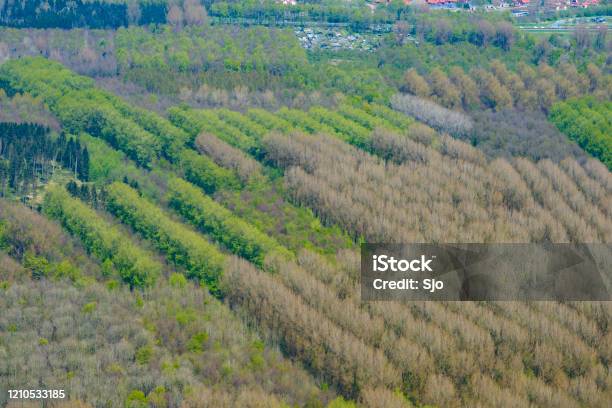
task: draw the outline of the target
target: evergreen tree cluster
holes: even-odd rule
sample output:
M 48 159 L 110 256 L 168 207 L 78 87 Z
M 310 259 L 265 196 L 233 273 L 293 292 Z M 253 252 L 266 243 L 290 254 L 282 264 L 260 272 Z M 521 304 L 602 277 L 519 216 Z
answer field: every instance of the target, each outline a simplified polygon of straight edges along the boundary
M 74 180 L 71 180 L 64 186 L 70 195 L 87 203 L 92 207 L 96 209 L 104 209 L 107 203 L 108 193 L 105 185 L 97 186 L 93 183 L 78 183 Z M 123 183 L 130 186 L 142 196 L 139 190 L 140 186 L 137 180 L 131 179 L 124 175 Z
M 51 28 L 59 28 L 68 29 L 78 27 L 86 27 L 94 29 L 126 27 L 129 23 L 146 24 L 157 24 L 166 22 L 167 3 L 160 1 L 149 1 L 138 4 L 136 10 L 130 10 L 127 3 L 122 1 L 54 0 L 47 1 L 37 0 L 26 0 L 18 2 L 6 1 L 0 8 L 0 24 L 16 27 Z
M 61 166 L 71 171 L 80 180 L 87 181 L 89 177 L 89 154 L 86 147 L 72 137 L 68 138 L 62 133 L 57 137 L 53 137 L 48 128 L 37 124 L 23 123 L 1 122 L 0 127 L 0 193 L 3 197 L 10 193 L 23 194 L 36 188 L 39 183 L 45 181 L 52 175 L 55 168 Z
M 70 195 L 83 201 L 89 203 L 93 207 L 97 209 L 102 209 L 106 205 L 107 193 L 105 186 L 97 187 L 93 184 L 82 183 L 78 184 L 75 180 L 70 180 L 65 186 Z

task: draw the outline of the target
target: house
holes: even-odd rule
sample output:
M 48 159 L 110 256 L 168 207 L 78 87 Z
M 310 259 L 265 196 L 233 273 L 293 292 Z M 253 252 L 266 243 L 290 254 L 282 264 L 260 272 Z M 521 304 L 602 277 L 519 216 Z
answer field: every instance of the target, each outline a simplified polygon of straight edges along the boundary
M 594 6 L 599 4 L 599 0 L 571 0 L 571 7 L 587 8 L 591 6 Z

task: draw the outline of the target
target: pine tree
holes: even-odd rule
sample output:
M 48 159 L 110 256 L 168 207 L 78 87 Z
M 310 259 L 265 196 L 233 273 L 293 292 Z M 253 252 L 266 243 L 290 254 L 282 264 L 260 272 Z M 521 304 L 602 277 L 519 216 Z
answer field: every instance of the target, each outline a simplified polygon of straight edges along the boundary
M 83 201 L 88 202 L 90 199 L 90 195 L 88 186 L 85 184 L 81 184 L 80 190 L 79 192 L 79 196 Z
M 66 185 L 66 190 L 73 196 L 77 196 L 78 194 L 78 187 L 75 181 L 71 180 Z
M 89 155 L 88 151 L 86 147 L 84 147 L 81 154 L 81 157 L 79 169 L 79 178 L 83 181 L 89 181 Z

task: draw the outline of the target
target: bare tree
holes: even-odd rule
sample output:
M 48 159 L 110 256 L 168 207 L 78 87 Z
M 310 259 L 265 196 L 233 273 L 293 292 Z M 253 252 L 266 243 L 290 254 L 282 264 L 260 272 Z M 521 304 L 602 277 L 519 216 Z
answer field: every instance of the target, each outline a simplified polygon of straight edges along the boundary
M 250 180 L 254 180 L 263 177 L 261 165 L 241 151 L 235 148 L 213 135 L 208 133 L 201 133 L 196 139 L 195 144 L 198 151 L 211 157 L 218 164 L 224 167 L 230 168 L 236 172 L 241 180 L 246 183 Z
M 412 68 L 405 72 L 404 79 L 404 87 L 406 91 L 418 96 L 422 97 L 426 97 L 431 94 L 431 90 L 426 80 L 413 68 Z
M 177 30 L 183 27 L 184 21 L 184 16 L 183 11 L 178 4 L 173 4 L 169 9 L 167 15 L 167 20 L 169 24 L 173 26 Z
M 127 5 L 128 23 L 131 25 L 138 25 L 141 15 L 140 5 L 138 1 L 129 1 Z
M 591 46 L 591 36 L 587 28 L 583 25 L 578 25 L 574 30 L 573 35 L 576 45 L 578 49 L 583 50 Z
M 392 97 L 391 101 L 393 108 L 408 115 L 413 116 L 440 131 L 447 132 L 454 135 L 465 135 L 469 133 L 473 126 L 472 120 L 465 114 L 447 109 L 431 101 L 407 94 L 397 94 Z
M 395 36 L 395 40 L 397 44 L 401 45 L 405 43 L 404 42 L 409 33 L 409 26 L 407 22 L 405 21 L 397 21 L 393 26 L 393 32 Z
M 491 23 L 484 19 L 478 20 L 478 37 L 475 42 L 479 45 L 487 46 L 489 43 L 493 38 L 495 34 L 495 27 Z
M 459 107 L 461 100 L 459 91 L 444 72 L 438 68 L 434 68 L 430 73 L 430 77 L 432 93 L 437 102 L 449 108 L 454 108 Z
M 185 0 L 184 5 L 183 3 L 185 21 L 187 25 L 203 25 L 207 22 L 208 16 L 205 7 L 197 0 Z
M 461 103 L 464 110 L 469 110 L 479 106 L 480 105 L 479 92 L 476 82 L 466 74 L 462 68 L 458 66 L 453 66 L 450 70 L 450 77 L 460 93 Z
M 510 49 L 514 41 L 515 36 L 514 35 L 514 27 L 509 23 L 504 21 L 498 24 L 496 28 L 496 31 L 494 40 L 495 44 L 506 51 Z
M 0 42 L 0 63 L 4 62 L 10 58 L 9 48 L 7 44 L 4 42 Z

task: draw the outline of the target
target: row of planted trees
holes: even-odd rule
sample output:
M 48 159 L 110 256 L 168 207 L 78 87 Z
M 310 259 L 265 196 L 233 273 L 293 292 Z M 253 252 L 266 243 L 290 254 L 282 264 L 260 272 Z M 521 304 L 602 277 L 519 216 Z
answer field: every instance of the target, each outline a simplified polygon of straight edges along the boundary
M 522 61 L 513 69 L 499 60 L 492 60 L 487 69 L 479 68 L 466 72 L 459 66 L 453 66 L 446 71 L 439 68 L 434 68 L 425 74 L 412 68 L 406 71 L 401 89 L 418 97 L 431 99 L 447 108 L 464 110 L 491 109 L 500 110 L 512 108 L 523 110 L 536 109 L 547 112 L 555 102 L 587 94 L 595 94 L 605 98 L 610 95 L 611 87 L 610 76 L 605 74 L 600 67 L 592 63 L 587 64 L 584 72 L 579 72 L 574 64 L 567 62 L 554 67 L 543 63 L 535 67 Z
M 612 105 L 610 102 L 600 101 L 591 97 L 574 99 L 559 103 L 554 105 L 550 113 L 550 120 L 564 133 L 574 140 L 584 149 L 595 157 L 602 161 L 609 169 L 612 169 L 612 127 L 610 124 L 609 118 L 612 113 Z
M 62 384 L 70 404 L 133 405 L 200 406 L 203 402 L 227 407 L 248 404 L 262 404 L 269 406 L 324 404 L 335 396 L 330 392 L 319 390 L 306 372 L 283 358 L 277 350 L 267 347 L 224 305 L 213 298 L 204 288 L 196 286 L 177 273 L 170 274 L 167 280 L 162 276 L 152 285 L 136 292 L 117 284 L 117 277 L 98 253 L 90 250 L 89 241 L 81 235 L 68 236 L 59 224 L 24 206 L 1 199 L 0 204 L 1 235 L 0 302 L 3 312 L 0 322 L 8 330 L 2 349 L 7 355 L 1 370 L 12 370 L 7 384 L 41 382 L 47 386 Z M 60 199 L 79 219 L 85 206 L 55 188 L 44 208 Z M 117 245 L 127 246 L 133 256 L 139 257 L 143 252 L 133 236 L 126 229 L 114 228 L 122 236 Z M 101 213 L 91 214 L 87 218 L 98 218 L 91 222 L 84 221 L 81 232 L 104 217 Z M 66 384 L 66 361 L 70 361 L 68 375 L 74 377 Z M 100 230 L 99 224 L 88 231 L 95 236 Z M 163 264 L 164 276 L 172 269 Z
M 574 400 L 586 401 L 582 390 L 607 381 L 599 360 L 593 360 L 592 349 L 562 323 L 536 327 L 537 320 L 549 311 L 539 311 L 530 319 L 532 309 L 475 305 L 468 313 L 449 305 L 360 305 L 356 293 L 355 269 L 339 267 L 323 257 L 318 264 L 302 252 L 296 261 L 286 258 L 274 241 L 262 241 L 253 220 L 236 217 L 239 207 L 224 209 L 187 182 L 170 180 L 169 202 L 174 209 L 227 250 L 260 262 L 264 271 L 234 259 L 161 209 L 166 201 L 158 197 L 154 203 L 123 183 L 110 186 L 108 208 L 119 218 L 150 241 L 174 263 L 210 285 L 214 293 L 225 298 L 235 307 L 247 312 L 281 344 L 286 353 L 297 357 L 315 372 L 338 387 L 344 394 L 365 399 L 377 394 L 381 400 L 406 404 L 404 399 L 387 390 L 398 387 L 415 401 L 447 405 L 464 401 L 509 401 L 513 391 L 520 396 L 533 395 L 539 405 L 571 406 Z M 295 135 L 290 138 L 280 134 L 259 138 L 260 129 L 234 114 L 215 112 L 216 118 L 224 123 L 209 130 L 223 142 L 223 152 L 231 151 L 234 159 L 245 153 L 282 168 L 291 168 L 283 178 L 291 184 L 291 170 L 313 178 L 308 191 L 341 191 L 349 179 L 358 188 L 335 200 L 333 206 L 322 206 L 320 202 L 292 196 L 329 219 L 354 214 L 348 203 L 358 203 L 368 208 L 373 202 L 371 194 L 382 194 L 389 205 L 380 213 L 392 215 L 401 212 L 414 215 L 420 208 L 424 219 L 455 228 L 457 238 L 464 223 L 479 223 L 484 228 L 467 228 L 476 238 L 478 231 L 490 231 L 490 214 L 479 207 L 479 200 L 514 214 L 513 224 L 504 221 L 504 213 L 495 216 L 503 221 L 492 223 L 503 235 L 505 227 L 517 229 L 522 238 L 546 233 L 537 225 L 525 229 L 526 220 L 541 219 L 546 228 L 553 225 L 544 197 L 501 162 L 489 167 L 481 153 L 459 142 L 433 134 L 428 145 L 421 145 L 416 138 L 404 147 L 405 133 L 386 137 L 382 128 L 369 135 L 368 150 L 375 146 L 403 145 L 403 154 L 395 157 L 396 166 L 388 165 L 378 158 L 355 149 L 344 143 L 348 131 L 342 125 L 333 131 L 332 137 Z M 526 333 L 557 333 L 555 340 L 544 345 L 555 355 L 571 353 L 573 358 L 565 362 L 560 372 L 529 358 L 530 353 L 539 354 Z M 511 377 L 509 369 L 517 352 L 526 357 L 528 367 L 538 373 L 535 380 L 527 376 Z M 414 207 L 405 202 L 407 184 L 423 194 Z M 560 212 L 559 234 L 570 231 L 571 221 Z M 605 399 L 605 386 L 595 386 L 593 405 Z M 354 234 L 357 218 L 337 221 Z M 459 173 L 466 188 L 458 189 L 449 184 Z M 324 117 L 310 117 L 313 129 L 324 124 Z M 572 387 L 555 399 L 550 396 L 566 385 Z M 542 174 L 556 174 L 548 165 L 542 164 Z M 424 227 L 421 233 L 430 238 L 436 231 Z M 494 182 L 499 173 L 509 175 L 504 182 Z M 412 148 L 417 145 L 417 163 L 412 163 Z M 496 353 L 506 357 L 497 366 L 494 362 Z M 376 120 L 360 112 L 364 124 Z M 601 189 L 606 187 L 598 179 L 587 177 Z M 381 233 L 388 233 L 390 223 L 381 223 Z M 283 231 L 271 233 L 282 243 Z M 219 156 L 209 158 L 218 165 L 224 163 Z M 252 214 L 267 212 L 264 207 L 252 210 Z M 207 141 L 197 137 L 196 145 L 207 145 Z M 593 334 L 598 339 L 604 332 L 598 328 Z M 154 128 L 149 134 L 162 140 Z M 584 197 L 590 203 L 602 202 L 590 197 Z M 450 212 L 441 203 L 453 203 Z M 557 176 L 556 187 L 566 181 Z M 590 175 L 600 170 L 584 168 Z M 520 216 L 525 206 L 530 216 Z M 331 279 L 320 270 L 331 270 Z M 279 198 L 289 197 L 282 189 Z M 294 208 L 285 201 L 283 209 Z M 264 179 L 268 189 L 273 181 Z M 554 187 L 545 194 L 558 193 Z M 396 150 L 386 147 L 386 155 Z M 266 116 L 257 111 L 252 117 Z M 412 125 L 405 130 L 411 136 Z M 567 205 L 578 209 L 582 204 Z
M 115 183 L 106 189 L 105 206 L 120 219 L 142 235 L 168 257 L 169 261 L 200 282 L 206 283 L 209 289 L 218 296 L 224 296 L 218 288 L 222 280 L 221 269 L 227 257 L 205 239 L 182 224 L 170 218 L 154 204 L 141 197 L 137 191 L 121 183 Z M 103 260 L 105 273 L 113 273 L 112 267 L 119 269 L 119 275 L 135 287 L 151 285 L 154 275 L 138 276 L 141 271 L 156 270 L 142 261 L 141 253 L 117 233 L 116 227 L 106 222 L 97 214 L 91 210 L 85 212 L 86 207 L 59 189 L 49 191 L 44 207 L 48 214 L 55 216 L 73 233 L 81 238 L 91 252 Z M 177 195 L 181 192 L 180 187 L 191 188 L 187 192 L 199 192 L 195 201 L 188 201 L 186 206 L 179 204 L 182 200 L 175 197 L 173 201 L 176 206 L 205 222 L 195 224 L 204 229 L 218 233 L 225 232 L 228 237 L 216 235 L 231 251 L 243 251 L 254 259 L 261 256 L 261 234 L 244 222 L 232 218 L 228 211 L 219 206 L 211 208 L 202 207 L 198 200 L 204 197 L 195 187 L 183 182 L 174 191 Z M 133 166 L 125 162 L 116 162 L 118 166 L 130 174 L 136 170 Z M 104 156 L 109 153 L 99 147 L 93 150 L 96 154 Z M 371 390 L 370 395 L 385 395 L 383 390 Z M 329 377 L 334 383 L 338 382 L 337 373 L 331 373 Z M 187 207 L 195 203 L 197 211 L 187 212 Z M 127 260 L 124 251 L 138 255 Z M 206 208 L 206 219 L 202 218 L 198 211 Z M 325 348 L 328 348 L 333 339 L 324 339 Z M 357 340 L 348 338 L 359 347 L 365 347 Z M 106 158 L 95 156 L 95 163 Z M 206 206 L 214 203 L 209 200 L 204 200 Z M 345 353 L 345 347 L 342 347 L 337 353 Z M 392 393 L 385 398 L 394 398 Z M 306 357 L 302 354 L 298 354 L 301 359 Z M 153 130 L 152 136 L 160 130 Z M 149 189 L 156 183 L 149 183 Z M 347 392 L 349 384 L 345 383 Z M 320 317 L 313 320 L 320 321 Z M 124 148 L 124 152 L 130 152 Z M 362 387 L 358 384 L 353 386 Z
M 110 212 L 151 241 L 161 251 L 165 253 L 171 262 L 186 269 L 189 275 L 207 284 L 209 290 L 218 295 L 224 296 L 218 287 L 223 279 L 221 273 L 226 257 L 203 238 L 184 226 L 171 219 L 157 207 L 143 198 L 134 190 L 121 183 L 115 183 L 106 189 L 106 205 Z M 262 262 L 264 253 L 272 252 L 259 232 L 243 222 L 232 218 L 230 213 L 200 193 L 198 189 L 183 182 L 176 182 L 170 185 L 174 196 L 171 200 L 171 204 L 193 220 L 196 225 L 221 241 L 231 251 L 241 253 L 256 261 Z M 54 214 L 63 221 L 65 225 L 77 235 L 83 237 L 92 250 L 104 257 L 97 246 L 102 246 L 102 250 L 112 246 L 130 249 L 132 248 L 104 230 L 109 226 L 97 226 L 95 214 L 82 215 L 79 208 L 71 205 L 75 202 L 64 193 L 50 192 L 45 207 L 49 214 Z M 322 340 L 319 335 L 312 339 L 322 343 L 326 349 L 336 347 L 335 351 L 329 355 L 349 361 L 365 354 L 358 349 L 369 349 L 359 339 L 349 336 L 341 340 L 338 345 L 334 340 L 334 333 L 339 331 L 334 322 L 329 322 L 329 333 L 325 332 Z M 362 378 L 355 382 L 352 375 L 342 379 L 339 366 L 337 371 L 333 370 L 327 374 L 334 383 L 342 386 L 345 393 L 354 395 L 367 385 Z M 366 359 L 358 367 L 341 368 L 354 373 L 362 371 L 366 366 Z M 121 252 L 111 252 L 108 256 L 118 263 L 124 260 Z M 309 358 L 305 350 L 296 349 L 296 354 L 303 359 Z M 73 214 L 82 221 L 89 220 L 94 224 L 71 222 Z M 350 344 L 357 348 L 352 359 L 348 354 Z M 150 284 L 144 281 L 135 281 L 134 286 Z M 317 310 L 308 308 L 314 316 L 318 316 Z M 314 317 L 312 321 L 321 322 L 323 317 Z M 283 250 L 279 247 L 274 253 L 282 254 Z M 66 204 L 67 208 L 63 209 L 57 201 Z M 375 394 L 385 393 L 381 390 L 374 390 Z M 132 260 L 138 265 L 139 256 Z M 133 272 L 131 266 L 124 270 Z M 87 229 L 91 229 L 90 234 L 84 233 Z M 271 279 L 270 284 L 279 285 Z M 324 369 L 317 364 L 318 371 Z M 198 193 L 195 198 L 190 195 L 194 193 Z M 270 240 L 270 247 L 275 244 Z M 281 257 L 289 257 L 287 253 Z M 395 398 L 391 394 L 387 398 Z M 127 279 L 133 279 L 132 275 Z
M 414 325 L 418 327 L 421 319 L 434 313 L 436 323 L 428 327 L 405 332 L 408 337 L 419 342 L 424 349 L 419 353 L 433 353 L 437 361 L 444 362 L 437 369 L 434 363 L 429 371 L 423 368 L 425 363 L 418 365 L 423 370 L 419 373 L 413 366 L 405 366 L 412 377 L 409 388 L 418 389 L 420 397 L 431 398 L 432 389 L 443 389 L 445 393 L 440 393 L 432 400 L 449 403 L 456 400 L 458 393 L 463 393 L 462 387 L 456 388 L 462 382 L 461 378 L 470 378 L 470 383 L 474 390 L 488 390 L 491 402 L 503 400 L 509 402 L 515 400 L 515 396 L 505 388 L 500 387 L 485 376 L 475 373 L 480 370 L 487 373 L 487 365 L 471 360 L 458 363 L 456 350 L 450 352 L 443 347 L 435 348 L 431 342 L 431 334 L 436 338 L 444 338 L 445 332 L 462 333 L 466 337 L 457 339 L 456 347 L 465 350 L 464 358 L 468 358 L 473 351 L 489 337 L 488 331 L 503 325 L 508 333 L 503 342 L 519 341 L 521 352 L 531 353 L 529 342 L 525 337 L 518 337 L 526 332 L 514 323 L 510 312 L 503 322 L 498 322 L 499 316 L 492 316 L 485 326 L 483 321 L 478 323 L 478 327 L 473 326 L 470 320 L 476 319 L 477 313 L 464 317 L 460 309 L 428 308 L 421 305 L 408 314 L 400 308 L 395 310 L 374 309 L 374 315 L 384 316 L 388 325 L 398 324 L 393 315 L 402 315 L 404 320 L 414 319 Z M 398 163 L 412 162 L 411 154 L 415 148 L 418 161 L 439 164 L 446 162 L 445 156 L 463 162 L 463 166 L 471 163 L 479 178 L 485 175 L 478 169 L 486 163 L 486 159 L 478 152 L 462 143 L 454 141 L 447 137 L 433 137 L 437 140 L 435 150 L 412 141 L 406 144 L 407 139 L 397 135 L 385 135 L 385 132 L 379 131 L 372 136 L 374 147 L 383 143 L 394 143 L 403 148 L 406 153 L 396 158 Z M 556 223 L 550 215 L 551 208 L 541 209 L 540 204 L 530 201 L 532 192 L 514 178 L 517 173 L 510 168 L 504 167 L 504 161 L 497 161 L 491 168 L 498 177 L 511 177 L 504 179 L 504 183 L 510 181 L 511 185 L 501 192 L 501 197 L 507 205 L 519 208 L 524 204 L 532 216 L 552 225 Z M 331 139 L 322 137 L 320 143 L 320 149 L 308 154 L 308 149 L 296 150 L 291 157 L 311 170 L 316 169 L 319 159 L 326 164 L 343 163 L 351 162 L 351 157 L 340 154 L 347 147 L 338 147 L 336 151 Z M 511 388 L 523 392 L 528 388 L 542 405 L 571 405 L 572 398 L 585 398 L 574 393 L 572 396 L 562 395 L 550 399 L 550 387 L 540 379 L 521 383 L 509 383 Z M 261 150 L 267 153 L 271 149 L 276 152 L 283 147 L 283 136 L 277 135 L 273 141 L 268 142 L 268 137 L 264 138 Z M 565 332 L 565 344 L 573 344 L 579 348 L 581 343 L 570 333 Z M 568 377 L 581 370 L 579 365 L 570 365 L 565 368 Z M 347 213 L 346 201 L 338 201 L 334 207 L 343 212 Z M 534 236 L 543 236 L 544 230 L 533 226 Z M 393 363 L 400 364 L 400 356 L 390 354 L 390 358 Z M 571 220 L 566 213 L 563 219 L 564 225 L 571 226 Z M 444 375 L 434 374 L 438 369 L 458 382 L 450 381 Z M 591 373 L 598 372 L 600 365 L 590 366 Z M 447 178 L 453 172 L 449 169 L 440 175 Z M 377 338 L 375 331 L 363 331 L 371 334 L 370 340 Z M 319 144 L 318 138 L 306 137 L 303 138 Z M 593 234 L 596 232 L 582 232 L 578 229 L 572 232 L 580 234 Z M 509 364 L 513 353 L 508 353 L 505 363 Z M 288 141 L 302 140 L 294 134 Z M 338 293 L 346 293 L 346 286 L 342 285 Z M 311 184 L 313 188 L 321 187 L 319 182 Z M 586 351 L 584 355 L 589 362 L 590 351 Z M 604 397 L 599 393 L 597 399 L 600 403 Z M 311 273 L 320 276 L 315 267 Z M 542 168 L 547 171 L 547 164 L 542 162 Z M 367 327 L 376 327 L 371 320 Z M 480 340 L 476 334 L 480 332 L 483 337 Z M 564 233 L 562 229 L 558 233 L 560 238 Z M 424 375 L 419 381 L 417 374 Z M 337 169 L 330 173 L 338 174 Z M 326 277 L 320 280 L 329 282 Z M 538 360 L 536 367 L 543 362 Z M 353 151 L 350 155 L 359 155 Z M 374 153 L 381 153 L 376 148 Z M 561 342 L 557 347 L 564 347 Z M 316 205 L 310 207 L 317 209 Z M 333 189 L 337 190 L 338 184 Z

